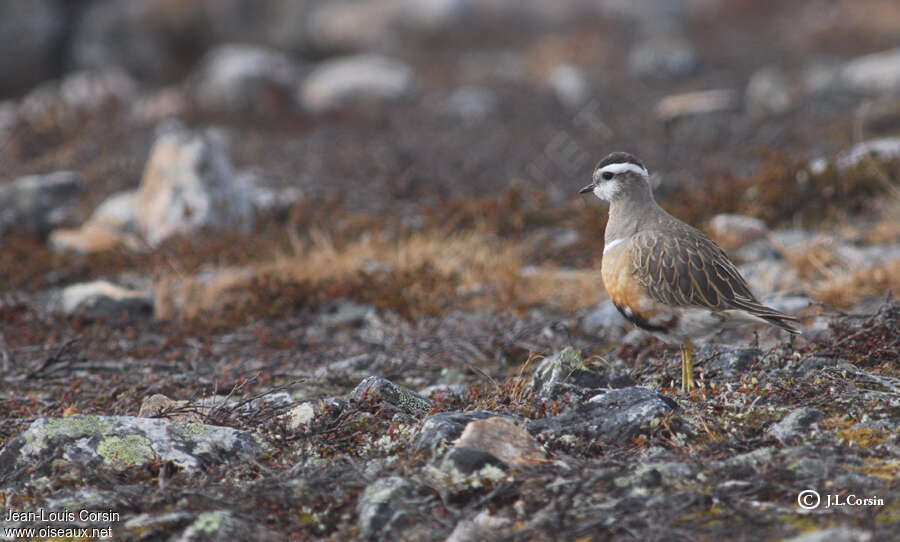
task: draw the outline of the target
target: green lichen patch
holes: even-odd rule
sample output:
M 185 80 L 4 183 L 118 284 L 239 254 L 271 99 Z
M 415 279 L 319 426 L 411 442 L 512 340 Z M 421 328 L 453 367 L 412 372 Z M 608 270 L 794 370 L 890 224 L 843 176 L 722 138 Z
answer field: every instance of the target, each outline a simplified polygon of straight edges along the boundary
M 131 434 L 133 435 L 116 436 L 116 435 L 104 437 L 97 445 L 97 452 L 103 459 L 106 464 L 117 469 L 122 469 L 143 464 L 153 459 L 155 455 L 152 446 L 152 441 L 141 435 Z

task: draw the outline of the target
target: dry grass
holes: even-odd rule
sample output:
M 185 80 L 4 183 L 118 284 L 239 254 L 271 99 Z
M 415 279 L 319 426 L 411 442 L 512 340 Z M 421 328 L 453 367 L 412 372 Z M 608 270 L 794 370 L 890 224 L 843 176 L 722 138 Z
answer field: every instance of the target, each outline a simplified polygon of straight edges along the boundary
M 169 274 L 158 282 L 156 290 L 157 317 L 161 319 L 183 318 L 192 319 L 227 315 L 229 320 L 272 315 L 331 298 L 345 297 L 395 310 L 404 315 L 437 314 L 455 307 L 477 308 L 486 306 L 519 309 L 541 304 L 571 310 L 596 303 L 604 294 L 597 274 L 593 272 L 524 267 L 518 246 L 484 231 L 468 231 L 454 234 L 418 233 L 399 239 L 390 239 L 385 236 L 368 234 L 346 244 L 338 244 L 321 232 L 312 234 L 307 242 L 295 238 L 291 252 L 277 253 L 273 259 L 246 267 L 224 269 L 209 273 L 187 276 Z
M 831 277 L 824 279 L 811 289 L 812 296 L 828 305 L 840 308 L 849 308 L 866 296 L 873 295 L 882 295 L 889 290 L 895 294 L 900 293 L 900 259 L 889 262 L 885 265 L 863 270 L 857 270 L 833 273 Z

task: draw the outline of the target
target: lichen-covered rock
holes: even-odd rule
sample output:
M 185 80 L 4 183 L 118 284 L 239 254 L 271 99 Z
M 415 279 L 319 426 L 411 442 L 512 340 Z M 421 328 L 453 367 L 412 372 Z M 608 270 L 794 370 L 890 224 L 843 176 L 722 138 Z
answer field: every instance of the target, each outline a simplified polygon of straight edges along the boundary
M 395 384 L 381 377 L 370 376 L 362 381 L 350 394 L 350 399 L 356 401 L 382 402 L 392 406 L 408 414 L 417 415 L 426 413 L 432 408 L 432 402 L 413 391 L 407 388 Z
M 84 189 L 84 182 L 79 174 L 67 171 L 59 171 L 44 175 L 27 175 L 7 184 L 0 184 L 0 234 L 11 232 L 39 235 L 44 235 L 53 228 L 71 218 L 71 205 Z
M 393 476 L 377 480 L 368 486 L 361 494 L 356 507 L 362 540 L 412 540 L 433 538 L 435 530 L 442 528 L 428 512 L 428 498 L 417 494 L 416 489 L 410 481 L 397 476 Z
M 237 517 L 234 512 L 227 510 L 215 510 L 198 513 L 178 537 L 173 539 L 178 542 L 228 542 L 236 540 L 250 540 L 275 541 L 283 538 L 265 529 L 259 521 Z
M 533 396 L 539 400 L 546 400 L 563 399 L 573 403 L 581 402 L 587 398 L 597 394 L 600 390 L 612 387 L 623 387 L 633 385 L 634 381 L 626 375 L 613 375 L 606 371 L 593 368 L 585 364 L 576 350 L 568 346 L 561 351 L 543 360 L 534 371 L 531 385 Z
M 770 427 L 767 431 L 767 433 L 782 442 L 786 442 L 808 430 L 810 426 L 824 418 L 825 414 L 821 410 L 811 407 L 801 407 L 792 411 L 780 421 Z
M 649 389 L 641 387 L 630 387 L 611 390 L 595 396 L 587 402 L 556 416 L 530 421 L 527 427 L 528 431 L 543 441 L 566 441 L 572 438 L 605 443 L 625 443 L 630 438 L 643 432 L 649 432 L 662 418 L 679 408 L 674 401 Z
M 66 418 L 39 418 L 21 435 L 11 440 L 0 453 L 0 477 L 10 480 L 20 479 L 24 481 L 32 478 L 33 474 L 26 474 L 29 466 L 39 465 L 43 468 L 59 468 L 66 463 L 76 463 L 93 468 L 103 465 L 114 470 L 122 470 L 154 461 L 171 462 L 179 468 L 189 471 L 197 471 L 214 464 L 235 461 L 245 461 L 259 456 L 262 452 L 260 445 L 250 433 L 229 428 L 192 423 L 178 423 L 167 420 L 117 416 L 76 415 Z

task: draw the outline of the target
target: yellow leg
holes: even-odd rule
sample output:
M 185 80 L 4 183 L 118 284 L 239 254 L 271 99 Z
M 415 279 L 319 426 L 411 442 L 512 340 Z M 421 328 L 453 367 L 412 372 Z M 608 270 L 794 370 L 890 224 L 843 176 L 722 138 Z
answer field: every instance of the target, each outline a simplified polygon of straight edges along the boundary
M 682 392 L 685 393 L 693 389 L 694 385 L 692 361 L 692 344 L 689 338 L 685 338 L 681 346 L 682 366 Z

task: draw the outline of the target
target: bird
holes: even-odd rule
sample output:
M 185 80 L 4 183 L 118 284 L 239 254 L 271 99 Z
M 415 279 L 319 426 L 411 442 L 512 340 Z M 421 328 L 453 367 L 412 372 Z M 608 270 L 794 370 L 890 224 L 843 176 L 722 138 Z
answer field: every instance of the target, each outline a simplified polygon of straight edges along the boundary
M 680 345 L 682 364 L 682 394 L 694 389 L 692 340 L 700 340 L 722 330 L 747 322 L 768 323 L 792 334 L 801 333 L 794 325 L 799 319 L 762 304 L 751 291 L 746 281 L 722 249 L 704 233 L 671 215 L 658 205 L 653 195 L 647 168 L 634 155 L 624 152 L 613 152 L 600 161 L 593 170 L 591 183 L 581 189 L 580 194 L 592 193 L 598 198 L 610 204 L 601 263 L 601 276 L 609 297 L 624 318 L 670 345 Z

